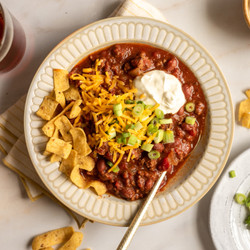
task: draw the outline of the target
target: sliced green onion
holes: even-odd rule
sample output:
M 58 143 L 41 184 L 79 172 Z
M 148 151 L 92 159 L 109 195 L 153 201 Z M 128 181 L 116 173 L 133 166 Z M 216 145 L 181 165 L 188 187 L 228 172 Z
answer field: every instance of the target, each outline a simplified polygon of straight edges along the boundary
M 128 138 L 127 145 L 131 145 L 132 146 L 136 144 L 138 140 L 138 138 L 134 135 L 133 134 Z
M 148 144 L 144 143 L 143 145 L 142 143 L 141 149 L 145 151 L 150 152 L 152 149 L 154 145 L 152 144 Z
M 143 101 L 138 101 L 135 103 L 139 104 L 143 104 L 144 108 L 145 108 L 146 105 L 145 104 Z
M 155 105 L 147 105 L 146 104 L 145 109 L 150 109 Z
M 138 139 L 137 139 L 137 142 L 140 146 L 142 142 L 142 140 Z
M 136 102 L 133 100 L 125 100 L 125 104 L 134 104 Z
M 128 126 L 127 124 L 125 128 L 126 130 L 130 129 L 134 129 L 135 127 L 135 125 L 133 124 L 128 124 Z
M 156 109 L 155 112 L 156 117 L 160 119 L 163 119 L 164 117 L 164 112 L 162 110 L 158 109 Z
M 159 123 L 162 124 L 169 124 L 173 123 L 173 121 L 170 117 L 169 119 L 163 119 L 159 120 Z
M 113 111 L 116 116 L 121 116 L 122 114 L 122 106 L 119 102 L 119 104 L 114 104 L 113 107 Z
M 232 178 L 236 177 L 236 174 L 234 170 L 231 170 L 229 173 L 229 177 Z
M 185 106 L 186 111 L 189 112 L 193 112 L 195 108 L 195 104 L 192 102 L 188 102 Z
M 196 120 L 196 118 L 194 117 L 187 116 L 185 119 L 185 121 L 187 124 L 194 125 Z
M 245 203 L 246 207 L 250 210 L 250 195 L 248 195 L 248 197 L 246 199 Z
M 159 124 L 159 119 L 157 118 L 153 118 L 155 119 L 151 119 L 153 120 L 149 123 L 155 125 Z
M 174 141 L 174 135 L 173 131 L 169 130 L 165 130 L 167 131 L 164 131 L 163 142 L 166 143 L 174 143 L 175 139 Z
M 139 122 L 137 122 L 134 127 L 134 130 L 137 131 L 141 129 L 142 127 L 143 129 L 143 125 Z
M 109 167 L 113 167 L 114 164 L 112 162 L 108 161 L 106 163 Z
M 116 137 L 116 142 L 120 144 L 126 144 L 126 138 L 121 136 L 117 136 L 119 137 Z
M 245 224 L 250 225 L 250 215 L 248 215 L 246 219 L 244 221 Z
M 109 139 L 111 139 L 115 137 L 116 137 L 116 130 L 112 127 L 108 133 L 109 137 Z
M 138 117 L 143 113 L 144 109 L 144 105 L 142 104 L 138 104 L 133 108 L 132 113 L 134 117 Z
M 152 135 L 159 130 L 158 129 L 158 128 L 152 124 L 148 124 L 150 125 L 147 127 L 147 134 L 148 136 Z
M 148 157 L 151 159 L 158 159 L 160 156 L 160 152 L 156 151 L 157 150 L 152 150 L 152 151 L 148 153 Z
M 128 132 L 124 132 L 123 134 L 122 132 L 122 137 L 125 138 L 130 137 L 131 134 Z
M 112 172 L 116 173 L 120 171 L 120 169 L 117 165 L 112 171 Z
M 163 140 L 164 134 L 164 130 L 160 129 L 157 131 L 156 138 L 155 136 L 154 140 L 155 143 L 159 143 Z
M 246 196 L 244 194 L 240 193 L 236 193 L 234 199 L 235 197 L 235 201 L 239 204 L 243 205 L 244 204 L 246 200 Z

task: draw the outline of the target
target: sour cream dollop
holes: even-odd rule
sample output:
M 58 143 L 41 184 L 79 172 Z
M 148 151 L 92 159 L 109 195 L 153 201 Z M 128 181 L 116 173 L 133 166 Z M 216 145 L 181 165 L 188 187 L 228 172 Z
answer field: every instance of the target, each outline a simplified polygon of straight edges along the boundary
M 161 70 L 153 70 L 135 78 L 133 82 L 135 87 L 139 91 L 135 94 L 137 98 L 144 101 L 148 105 L 153 105 L 159 102 L 160 108 L 164 113 L 171 113 L 173 114 L 179 111 L 180 108 L 184 105 L 186 101 L 185 96 L 182 90 L 182 86 L 180 81 L 176 77 Z

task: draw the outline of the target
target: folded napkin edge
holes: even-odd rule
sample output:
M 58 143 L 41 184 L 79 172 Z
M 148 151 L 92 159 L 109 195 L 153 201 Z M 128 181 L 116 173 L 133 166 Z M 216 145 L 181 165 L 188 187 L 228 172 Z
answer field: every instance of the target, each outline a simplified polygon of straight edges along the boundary
M 41 189 L 42 193 L 35 197 L 31 196 L 31 195 L 28 188 L 26 182 L 24 186 L 31 201 L 35 201 L 44 195 L 48 196 L 50 199 L 54 201 L 58 204 L 64 209 L 66 210 L 69 215 L 73 217 L 77 224 L 79 229 L 83 228 L 88 221 L 92 222 L 91 221 L 83 216 L 80 217 L 83 218 L 82 222 L 79 221 L 79 220 L 73 212 L 74 211 L 72 211 L 59 201 L 51 194 L 43 188 L 40 186 L 29 177 L 24 174 L 9 163 L 4 159 L 2 159 L 2 161 L 7 168 L 8 168 L 14 172 L 20 177 L 24 185 L 23 179 L 21 178 L 26 179 L 32 183 L 32 185 L 33 185 L 38 188 Z M 26 188 L 27 186 L 27 190 Z M 30 193 L 30 197 L 29 195 Z

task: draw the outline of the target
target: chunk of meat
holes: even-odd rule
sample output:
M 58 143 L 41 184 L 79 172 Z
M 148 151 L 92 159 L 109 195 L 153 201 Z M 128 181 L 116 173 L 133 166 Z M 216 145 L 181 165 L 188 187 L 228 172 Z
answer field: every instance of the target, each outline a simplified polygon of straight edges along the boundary
M 198 102 L 197 104 L 196 102 L 195 108 L 195 112 L 197 115 L 201 115 L 203 112 L 205 108 L 205 106 L 202 102 Z
M 148 169 L 153 170 L 155 169 L 157 164 L 157 160 L 155 159 L 149 159 L 149 158 L 145 160 L 145 164 Z
M 138 68 L 139 70 L 143 71 L 143 72 L 154 68 L 154 64 L 153 61 L 146 56 L 145 53 L 141 53 L 140 55 L 136 57 L 132 60 L 131 59 L 131 64 L 134 68 Z
M 182 141 L 180 138 L 177 138 L 175 141 L 174 146 L 176 154 L 179 159 L 180 160 L 184 159 L 188 154 L 191 150 L 191 146 L 190 142 L 187 141 L 183 139 Z
M 182 124 L 182 129 L 188 133 L 190 135 L 195 137 L 197 135 L 198 131 L 197 123 L 196 123 L 193 125 L 185 123 Z
M 168 72 L 172 72 L 177 66 L 178 68 L 178 62 L 176 58 L 175 57 L 171 59 L 166 63 L 166 69 Z
M 186 100 L 190 101 L 191 99 L 192 101 L 193 92 L 194 94 L 194 89 L 193 85 L 187 84 L 183 84 L 182 87 L 183 92 L 185 96 Z
M 97 161 L 97 168 L 99 175 L 100 179 L 104 181 L 109 181 L 113 182 L 116 177 L 115 173 L 111 172 L 109 174 L 108 170 L 108 166 L 106 164 L 104 159 L 101 159 Z
M 154 145 L 153 149 L 161 153 L 164 149 L 164 145 L 161 143 L 158 143 L 154 144 Z
M 124 187 L 120 190 L 122 191 L 120 192 L 122 197 L 126 199 L 133 200 L 135 199 L 135 191 L 133 187 Z
M 148 192 L 151 190 L 154 184 L 154 180 L 150 178 L 149 177 L 146 181 L 145 186 L 145 191 Z
M 105 155 L 108 151 L 109 149 L 108 142 L 104 142 L 101 147 L 96 148 L 95 151 L 100 155 Z
M 140 148 L 137 148 L 132 150 L 131 157 L 136 160 L 137 160 L 142 157 L 141 156 L 142 150 Z
M 112 52 L 114 56 L 121 60 L 123 60 L 130 56 L 131 54 L 131 50 L 130 48 L 121 46 L 122 45 L 116 44 L 118 45 L 114 45 Z

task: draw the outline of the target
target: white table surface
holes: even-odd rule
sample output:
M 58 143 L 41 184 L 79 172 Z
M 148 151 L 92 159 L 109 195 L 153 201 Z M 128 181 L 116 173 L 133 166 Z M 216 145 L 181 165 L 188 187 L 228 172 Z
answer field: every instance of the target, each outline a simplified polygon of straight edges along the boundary
M 234 107 L 238 107 L 239 102 L 245 97 L 243 91 L 250 88 L 250 31 L 244 21 L 242 11 L 241 0 L 147 0 L 161 10 L 170 23 L 185 31 L 207 48 L 219 65 L 227 80 L 232 96 Z M 13 70 L 0 76 L 0 114 L 27 92 L 32 78 L 40 64 L 53 47 L 65 37 L 77 29 L 96 20 L 107 17 L 121 1 L 117 0 L 45 0 L 41 1 L 27 0 L 2 0 L 15 17 L 21 22 L 27 37 L 27 47 L 25 55 L 20 64 Z M 77 229 L 75 222 L 61 207 L 46 197 L 33 202 L 28 199 L 23 187 L 16 175 L 0 163 L 0 195 L 1 199 L 0 206 L 0 249 L 16 250 L 31 249 L 30 243 L 34 235 L 56 228 L 71 225 Z M 215 249 L 209 232 L 209 207 L 213 191 L 213 187 L 201 201 L 178 216 L 164 222 L 139 228 L 131 244 L 129 249 L 143 249 L 147 250 L 170 249 L 178 250 L 185 249 L 199 250 L 206 249 Z M 79 249 L 91 248 L 93 250 L 108 250 L 116 248 L 126 229 L 118 227 L 109 226 L 98 223 L 87 223 L 86 227 L 82 230 L 84 234 L 84 239 Z M 240 126 L 236 122 L 234 140 L 228 163 L 241 152 L 248 148 L 250 144 L 250 131 Z

